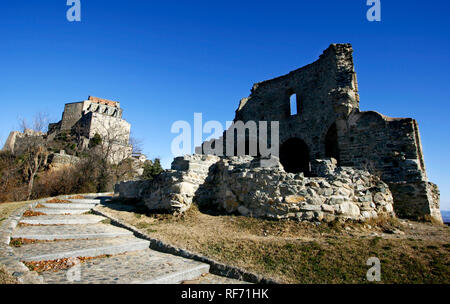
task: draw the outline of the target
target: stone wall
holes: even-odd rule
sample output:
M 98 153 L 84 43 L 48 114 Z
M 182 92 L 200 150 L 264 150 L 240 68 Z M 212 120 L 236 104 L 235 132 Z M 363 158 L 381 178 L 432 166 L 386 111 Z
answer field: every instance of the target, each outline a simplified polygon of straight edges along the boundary
M 70 103 L 66 104 L 64 110 L 61 123 L 61 131 L 70 131 L 75 124 L 82 118 L 84 105 L 85 106 L 83 102 L 79 102 L 75 103 Z
M 89 97 L 89 100 L 74 103 L 70 103 L 66 104 L 63 114 L 62 120 L 60 123 L 60 127 L 62 131 L 69 131 L 86 115 L 90 113 L 95 113 L 107 117 L 111 117 L 121 119 L 123 111 L 120 107 L 120 103 L 92 97 Z M 51 124 L 53 127 L 48 129 L 54 129 L 54 124 Z
M 148 180 L 143 180 L 141 181 L 127 181 L 121 182 L 115 185 L 115 190 L 114 188 L 115 196 L 118 198 L 124 200 L 139 200 L 143 199 L 143 192 L 150 187 L 152 181 Z
M 80 158 L 78 157 L 66 154 L 65 154 L 64 150 L 59 153 L 54 153 L 50 154 L 48 162 L 54 167 L 59 168 L 67 166 L 71 166 L 76 165 L 80 162 Z
M 361 112 L 359 106 L 358 83 L 353 61 L 353 50 L 350 44 L 332 44 L 315 62 L 277 78 L 254 84 L 249 97 L 241 100 L 233 121 L 246 123 L 267 121 L 269 126 L 274 122 L 279 122 L 279 153 L 280 161 L 287 172 L 296 173 L 302 172 L 307 176 L 312 176 L 311 165 L 314 160 L 332 157 L 338 161 L 338 165 L 366 170 L 381 177 L 386 183 L 406 183 L 416 190 L 410 193 L 409 201 L 403 192 L 394 194 L 400 201 L 394 205 L 399 214 L 424 216 L 431 215 L 436 221 L 442 221 L 438 211 L 430 214 L 430 210 L 439 210 L 438 196 L 429 195 L 429 187 L 416 187 L 417 183 L 426 185 L 428 181 L 417 120 L 409 118 L 391 118 L 373 111 Z M 229 128 L 220 139 L 204 143 L 201 149 L 196 149 L 196 153 L 215 154 L 209 147 L 222 146 L 227 156 L 236 155 L 269 156 L 258 150 L 252 154 L 248 146 L 257 140 L 247 132 L 238 144 L 239 137 L 234 134 L 234 129 Z M 234 137 L 235 145 L 233 151 L 226 151 L 226 137 Z M 237 147 L 240 143 L 246 146 L 245 153 L 239 153 Z M 296 107 L 296 113 L 291 111 L 291 101 Z M 264 131 L 258 128 L 256 138 Z M 268 143 L 271 147 L 271 137 L 268 133 Z M 397 191 L 398 187 L 392 187 L 392 192 Z
M 175 158 L 172 164 L 171 170 L 167 170 L 157 177 L 152 181 L 128 181 L 117 184 L 115 188 L 115 196 L 121 198 L 129 200 L 142 200 L 150 210 L 162 210 L 175 213 L 178 212 L 183 212 L 189 209 L 200 186 L 204 184 L 208 176 L 213 165 L 219 161 L 219 157 L 204 155 L 185 155 L 187 156 Z
M 424 181 L 420 181 L 418 182 L 408 183 L 404 182 L 396 183 L 390 183 L 389 186 L 393 194 L 397 214 L 401 217 L 406 218 L 411 218 L 428 219 L 425 217 L 430 217 L 435 221 L 442 223 L 442 216 L 439 207 L 440 193 L 436 184 Z
M 97 133 L 102 136 L 105 140 L 112 141 L 118 144 L 127 146 L 129 142 L 131 127 L 130 123 L 122 119 L 118 118 L 90 112 L 86 116 L 88 128 L 87 130 L 89 138 L 93 138 Z
M 210 194 L 211 203 L 230 213 L 237 212 L 246 216 L 280 219 L 289 219 L 313 221 L 332 221 L 338 218 L 360 220 L 375 218 L 382 214 L 394 216 L 392 196 L 387 185 L 378 178 L 365 171 L 342 167 L 328 172 L 326 176 L 320 177 L 306 177 L 302 174 L 286 173 L 278 160 L 274 159 L 271 167 L 261 167 L 258 159 L 250 157 L 233 157 L 222 159 L 218 162 L 215 175 L 208 183 L 207 189 Z
M 151 210 L 165 210 L 171 212 L 184 212 L 189 209 L 194 200 L 201 185 L 203 185 L 210 173 L 211 167 L 219 161 L 219 157 L 204 155 L 186 155 L 188 156 L 176 158 L 172 164 L 172 169 L 163 173 L 153 181 L 143 194 L 142 198 L 146 206 Z
M 363 112 L 352 113 L 348 119 L 338 121 L 340 156 L 341 164 L 347 166 L 353 166 L 359 168 L 364 168 L 375 171 L 387 182 L 402 182 L 400 181 L 412 182 L 423 181 L 427 179 L 420 140 L 418 126 L 415 120 L 408 118 L 390 118 L 373 111 Z
M 143 200 L 150 210 L 162 210 L 170 212 L 185 212 L 194 201 L 201 206 L 219 209 L 231 213 L 239 213 L 246 216 L 280 219 L 291 219 L 305 221 L 332 221 L 336 218 L 362 220 L 376 217 L 382 214 L 394 216 L 392 196 L 387 185 L 378 178 L 365 171 L 348 168 L 339 168 L 330 160 L 317 161 L 317 172 L 322 172 L 322 177 L 309 178 L 301 174 L 286 173 L 277 158 L 264 159 L 264 163 L 259 159 L 248 156 L 225 158 L 203 155 L 190 155 L 173 160 L 172 168 L 150 183 L 134 182 L 121 183 L 116 188 L 116 196 L 129 199 L 133 198 Z
M 335 156 L 327 154 L 326 147 L 327 133 L 341 114 L 348 114 L 355 109 L 359 108 L 358 86 L 354 69 L 352 55 L 353 51 L 350 44 L 334 44 L 324 51 L 319 60 L 302 68 L 293 71 L 286 75 L 262 82 L 254 84 L 249 97 L 242 99 L 236 112 L 235 121 L 241 121 L 245 123 L 251 121 L 265 121 L 269 122 L 278 121 L 280 125 L 280 145 L 292 138 L 297 138 L 305 143 L 308 150 L 307 153 L 310 159 L 318 159 Z M 294 94 L 296 98 L 297 108 L 297 115 L 290 115 L 290 99 Z M 228 133 L 224 134 L 226 140 Z M 269 144 L 271 144 L 269 135 Z
M 23 133 L 16 131 L 11 132 L 3 148 L 3 151 L 7 151 L 18 155 L 23 154 L 29 147 L 33 146 L 42 145 L 45 141 L 44 135 L 42 132 L 38 132 L 31 130 L 27 129 Z

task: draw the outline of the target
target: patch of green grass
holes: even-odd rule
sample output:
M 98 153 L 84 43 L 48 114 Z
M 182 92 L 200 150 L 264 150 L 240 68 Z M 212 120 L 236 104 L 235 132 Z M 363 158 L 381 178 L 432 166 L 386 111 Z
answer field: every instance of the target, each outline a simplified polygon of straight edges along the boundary
M 370 240 L 370 245 L 372 246 L 376 246 L 382 239 L 382 238 L 377 236 Z
M 18 248 L 22 246 L 23 244 L 21 240 L 22 239 L 11 239 L 10 244 L 10 246 Z
M 108 218 L 103 220 L 100 222 L 103 224 L 111 224 L 111 219 Z
M 207 250 L 210 254 L 215 255 L 220 255 L 223 251 L 224 247 L 222 243 L 214 243 L 216 242 L 207 245 Z
M 151 227 L 151 224 L 146 222 L 140 222 L 135 225 L 138 229 L 145 229 Z

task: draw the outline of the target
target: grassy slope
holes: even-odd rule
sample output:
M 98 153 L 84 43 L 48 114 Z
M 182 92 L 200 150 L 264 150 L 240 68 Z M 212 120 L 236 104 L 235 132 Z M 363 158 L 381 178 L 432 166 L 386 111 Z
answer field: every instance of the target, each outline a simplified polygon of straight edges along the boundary
M 12 213 L 14 211 L 17 209 L 22 207 L 30 203 L 31 202 L 10 202 L 6 203 L 0 203 L 0 224 L 9 217 Z
M 151 236 L 183 248 L 200 253 L 221 262 L 236 266 L 288 283 L 366 283 L 366 272 L 370 267 L 365 265 L 369 257 L 378 257 L 381 261 L 382 283 L 450 283 L 449 253 L 450 239 L 449 228 L 427 224 L 409 222 L 403 225 L 396 221 L 376 223 L 371 223 L 372 227 L 362 224 L 344 225 L 340 224 L 316 226 L 312 224 L 287 221 L 278 222 L 232 216 L 213 216 L 202 213 L 197 210 L 190 210 L 184 217 L 176 217 L 169 215 L 145 215 L 142 208 L 128 210 L 124 205 L 111 205 L 103 210 L 145 231 Z M 386 234 L 382 232 L 396 227 L 405 231 L 405 235 Z

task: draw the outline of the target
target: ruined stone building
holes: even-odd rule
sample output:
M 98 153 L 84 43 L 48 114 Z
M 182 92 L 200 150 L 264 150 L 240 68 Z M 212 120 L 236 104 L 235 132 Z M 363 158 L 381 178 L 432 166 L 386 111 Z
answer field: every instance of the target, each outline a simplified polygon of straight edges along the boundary
M 350 44 L 333 44 L 313 63 L 282 76 L 255 84 L 249 97 L 241 100 L 234 121 L 250 122 L 255 121 L 279 122 L 280 161 L 286 172 L 298 173 L 302 172 L 308 176 L 314 175 L 314 169 L 311 165 L 314 159 L 336 158 L 338 166 L 350 167 L 368 170 L 372 173 L 381 176 L 382 180 L 388 184 L 395 202 L 395 212 L 402 217 L 422 217 L 428 215 L 441 221 L 439 206 L 439 192 L 436 185 L 428 182 L 417 121 L 411 118 L 391 118 L 374 111 L 360 111 L 359 104 L 358 84 L 352 56 L 353 50 Z M 235 130 L 231 129 L 224 133 L 221 143 L 225 142 L 227 136 L 233 136 Z M 245 141 L 247 155 L 251 139 L 247 133 Z
M 10 134 L 4 148 L 6 150 L 19 154 L 25 150 L 30 144 L 38 142 L 49 142 L 64 134 L 72 135 L 76 138 L 78 146 L 82 149 L 88 149 L 89 143 L 97 134 L 101 137 L 103 142 L 107 142 L 111 153 L 111 162 L 117 163 L 124 159 L 131 157 L 132 151 L 132 147 L 129 143 L 131 125 L 121 117 L 123 112 L 119 102 L 99 98 L 90 96 L 88 99 L 80 102 L 68 103 L 65 106 L 61 121 L 49 124 L 48 131 L 46 134 L 29 130 L 23 133 L 15 131 Z
M 195 202 L 201 207 L 212 208 L 248 216 L 264 218 L 330 222 L 339 219 L 365 220 L 382 216 L 397 216 L 406 218 L 442 221 L 439 208 L 439 191 L 435 184 L 428 182 L 427 178 L 417 122 L 409 118 L 390 118 L 373 111 L 360 111 L 357 80 L 352 57 L 353 50 L 349 44 L 333 44 L 313 63 L 281 77 L 255 84 L 249 97 L 241 100 L 234 122 L 221 138 L 206 142 L 196 150 L 196 154 L 175 158 L 170 169 L 151 181 L 135 181 L 123 182 L 116 185 L 115 193 L 119 198 L 143 201 L 148 209 L 175 212 L 185 212 Z M 279 144 L 281 149 L 255 149 L 251 142 L 260 140 L 264 130 L 259 123 L 255 134 L 250 134 L 252 122 L 279 122 L 278 142 L 271 142 L 271 135 L 267 135 L 269 146 Z M 234 145 L 227 145 L 227 137 L 233 138 Z M 241 131 L 236 133 L 239 124 Z

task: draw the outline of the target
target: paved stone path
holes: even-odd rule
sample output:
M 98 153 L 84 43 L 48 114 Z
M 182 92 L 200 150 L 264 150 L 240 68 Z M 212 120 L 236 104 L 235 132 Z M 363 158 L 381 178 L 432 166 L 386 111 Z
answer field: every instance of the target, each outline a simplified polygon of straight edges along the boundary
M 90 210 L 101 203 L 101 199 L 85 198 L 87 199 L 67 199 L 71 203 L 52 203 L 40 202 L 41 208 L 30 209 L 47 215 L 21 218 L 17 227 L 13 230 L 11 238 L 17 238 L 37 241 L 33 243 L 28 243 L 13 249 L 15 255 L 23 262 L 40 262 L 64 259 L 71 259 L 75 262 L 75 266 L 68 269 L 55 271 L 51 270 L 40 273 L 46 283 L 59 284 L 120 284 L 124 283 L 141 284 L 176 284 L 184 282 L 198 284 L 234 284 L 243 282 L 216 276 L 209 273 L 210 265 L 184 258 L 151 250 L 149 241 L 135 237 L 131 231 L 113 226 L 106 217 L 89 214 Z M 79 264 L 79 258 L 94 258 Z

